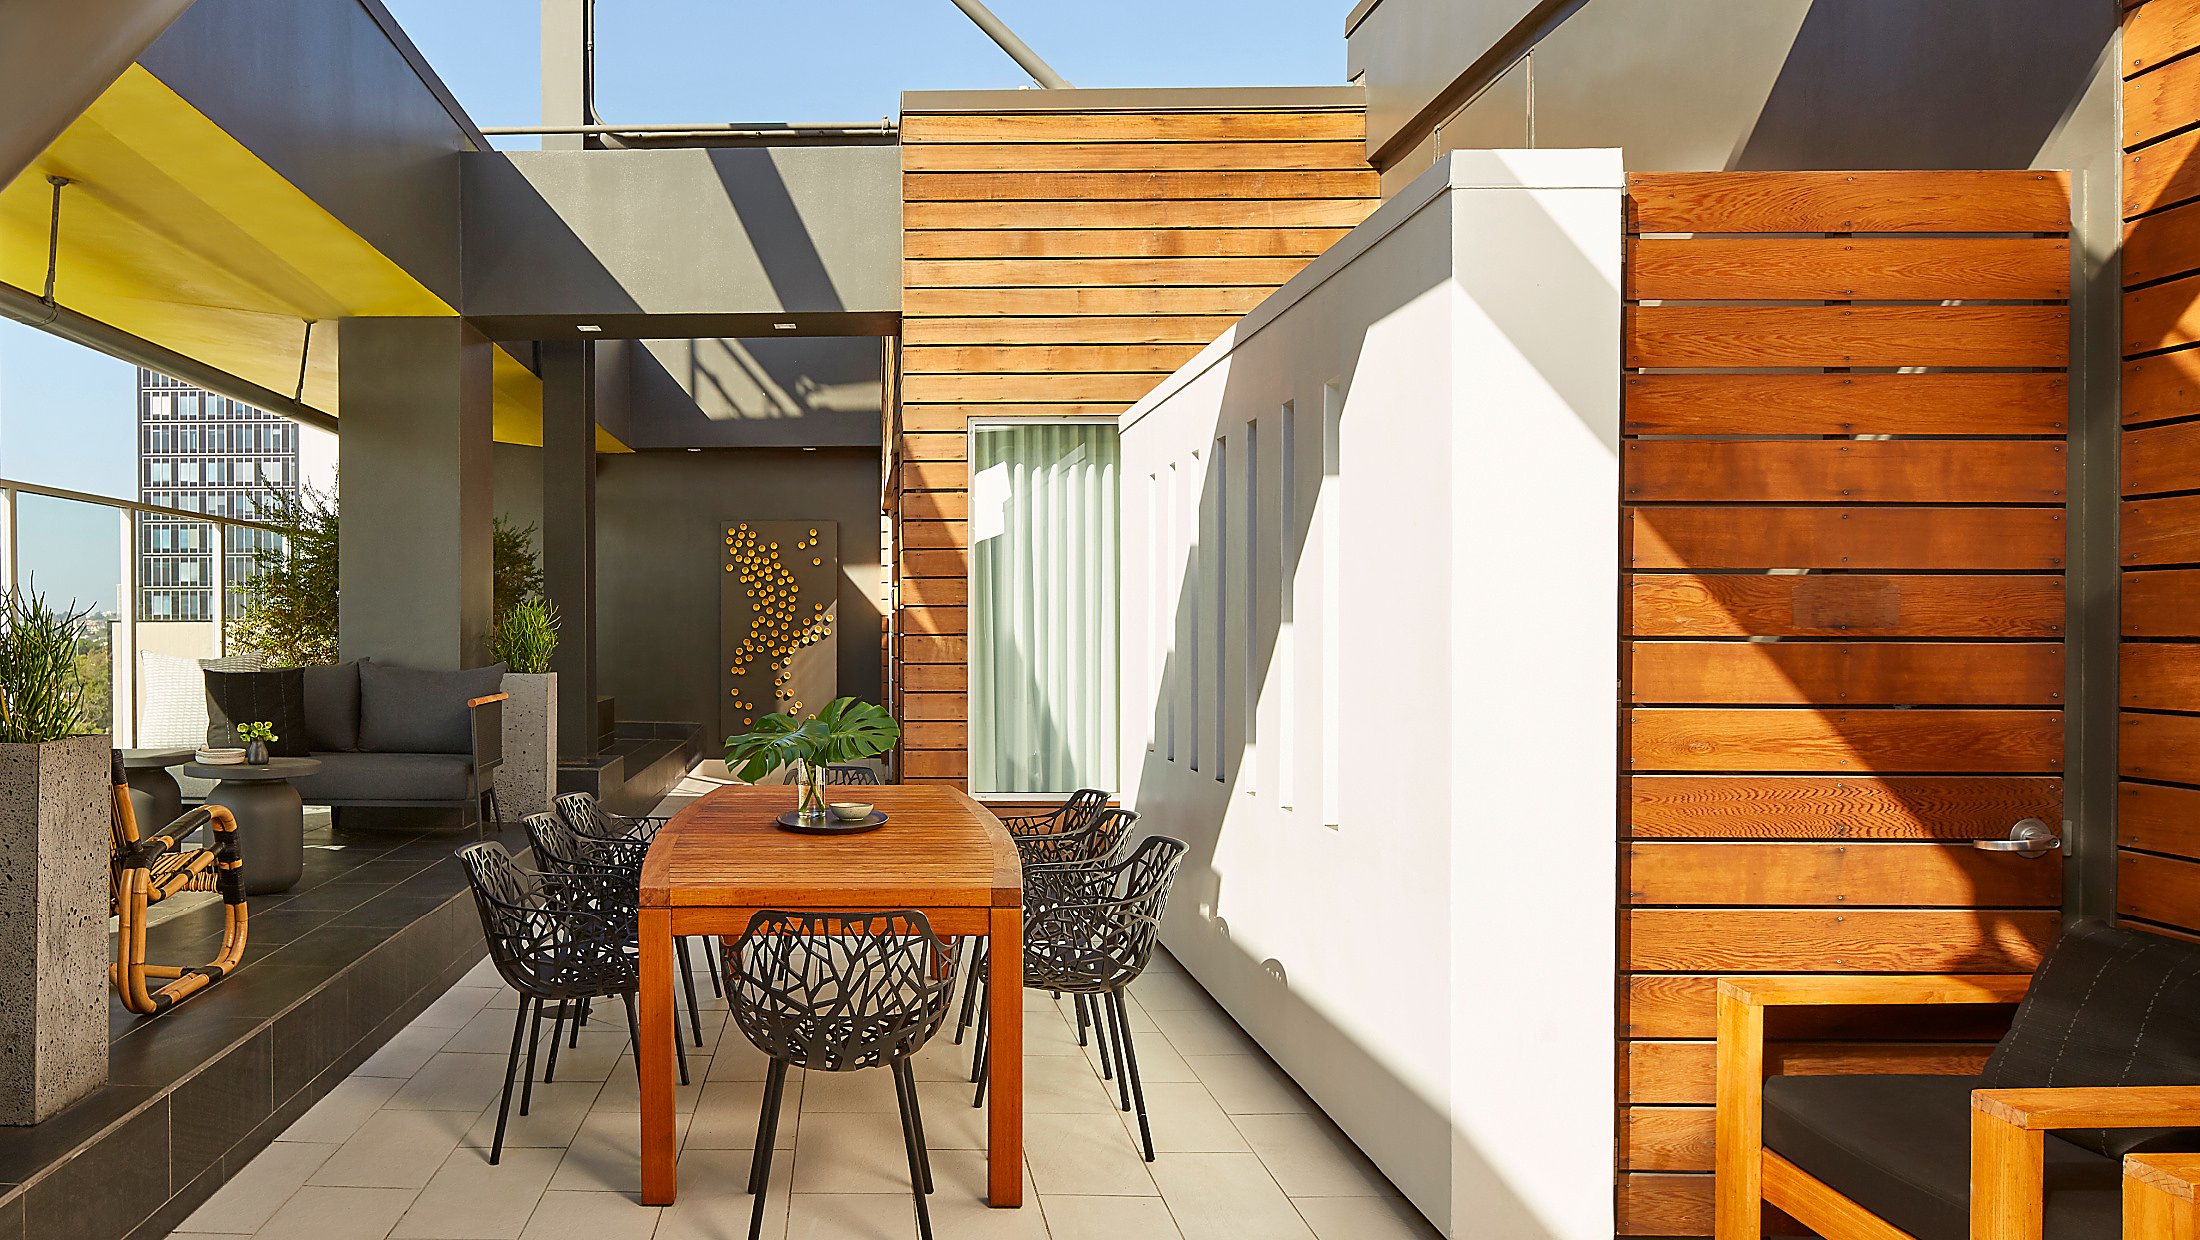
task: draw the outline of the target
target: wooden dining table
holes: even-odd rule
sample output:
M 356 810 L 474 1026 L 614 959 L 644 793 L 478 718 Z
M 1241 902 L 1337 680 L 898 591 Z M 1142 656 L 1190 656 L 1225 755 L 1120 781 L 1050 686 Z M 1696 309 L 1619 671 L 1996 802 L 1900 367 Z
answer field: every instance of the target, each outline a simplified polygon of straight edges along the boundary
M 676 1194 L 674 942 L 682 936 L 738 936 L 758 910 L 868 913 L 908 909 L 921 910 L 939 935 L 989 938 L 988 1203 L 996 1208 L 1022 1205 L 1022 873 L 1013 841 L 997 817 L 968 795 L 942 784 L 850 787 L 889 816 L 884 827 L 851 835 L 798 834 L 779 828 L 775 819 L 796 806 L 794 787 L 731 785 L 713 791 L 680 811 L 658 832 L 647 854 L 641 881 L 638 1063 L 640 1081 L 641 1199 L 644 1205 L 671 1205 Z

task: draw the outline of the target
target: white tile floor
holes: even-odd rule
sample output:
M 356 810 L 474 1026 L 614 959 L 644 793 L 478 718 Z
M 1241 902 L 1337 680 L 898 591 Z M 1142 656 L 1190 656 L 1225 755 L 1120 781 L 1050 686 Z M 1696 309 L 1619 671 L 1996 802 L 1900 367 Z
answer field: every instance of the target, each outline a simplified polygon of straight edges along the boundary
M 636 1085 L 622 1014 L 614 1003 L 559 1059 L 555 1084 L 537 1083 L 530 1115 L 513 1117 L 501 1165 L 486 1164 L 516 1001 L 485 963 L 442 997 L 179 1227 L 176 1236 L 253 1236 L 268 1240 L 734 1240 L 746 1236 L 752 1201 L 744 1191 L 765 1064 L 707 992 L 703 1049 L 689 1048 L 692 1085 L 680 1091 L 680 1201 L 669 1209 L 638 1206 Z M 1027 992 L 1027 1206 L 998 1212 L 983 1205 L 985 1112 L 971 1108 L 967 1049 L 940 1036 L 915 1061 L 937 1188 L 929 1207 L 941 1240 L 1041 1237 L 1072 1240 L 1382 1240 L 1436 1235 L 1363 1156 L 1174 963 L 1163 957 L 1133 989 L 1131 1013 L 1159 1157 L 1148 1165 L 1135 1148 L 1136 1119 L 1119 1111 L 1075 1037 L 1071 1008 Z M 873 1072 L 791 1077 L 775 1158 L 765 1234 L 795 1240 L 898 1240 L 916 1235 L 890 1075 Z

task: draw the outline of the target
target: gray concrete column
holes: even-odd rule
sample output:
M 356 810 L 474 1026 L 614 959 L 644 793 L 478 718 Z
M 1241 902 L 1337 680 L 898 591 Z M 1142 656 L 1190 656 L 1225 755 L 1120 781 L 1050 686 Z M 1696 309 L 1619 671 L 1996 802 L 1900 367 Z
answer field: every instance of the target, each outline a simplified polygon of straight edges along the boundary
M 432 669 L 453 669 L 484 664 L 492 618 L 492 345 L 477 331 L 457 318 L 354 318 L 338 324 L 341 525 L 339 642 L 341 655 Z
M 558 675 L 558 746 L 561 759 L 586 759 L 595 755 L 597 682 L 595 629 L 597 346 L 593 341 L 543 341 L 542 357 L 544 443 L 542 461 L 542 544 L 545 594 L 560 614 L 559 640 L 552 668 Z
M 586 125 L 592 122 L 592 0 L 540 0 L 541 124 L 548 126 Z M 540 143 L 543 150 L 579 150 L 591 145 L 583 135 L 545 134 Z

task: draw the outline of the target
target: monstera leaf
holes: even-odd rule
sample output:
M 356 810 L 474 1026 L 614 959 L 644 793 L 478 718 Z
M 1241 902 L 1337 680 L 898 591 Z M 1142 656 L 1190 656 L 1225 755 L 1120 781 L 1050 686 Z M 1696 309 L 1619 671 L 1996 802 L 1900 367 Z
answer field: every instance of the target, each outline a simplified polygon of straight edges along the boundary
M 751 732 L 726 738 L 726 760 L 729 770 L 752 784 L 777 769 L 800 761 L 818 765 L 859 760 L 886 752 L 899 740 L 899 724 L 881 707 L 844 696 L 829 703 L 813 719 L 798 721 L 786 713 L 762 716 Z

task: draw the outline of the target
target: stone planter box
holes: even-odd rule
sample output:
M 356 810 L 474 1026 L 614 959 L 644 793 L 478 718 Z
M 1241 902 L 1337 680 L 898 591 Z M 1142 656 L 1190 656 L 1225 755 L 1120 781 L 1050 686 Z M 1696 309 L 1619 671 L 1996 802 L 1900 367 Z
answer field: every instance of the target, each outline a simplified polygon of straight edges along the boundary
M 515 821 L 522 815 L 550 810 L 556 791 L 557 763 L 557 674 L 507 673 L 500 684 L 509 699 L 502 705 L 504 758 L 495 778 L 498 808 L 506 821 Z
M 108 1059 L 108 873 L 111 838 L 110 737 L 95 734 L 40 744 L 0 744 L 0 958 L 10 962 L 0 973 L 0 1124 L 25 1125 L 41 1122 L 106 1082 Z

